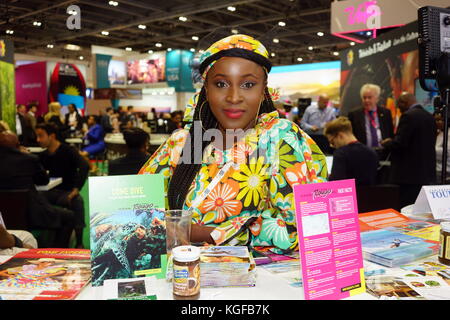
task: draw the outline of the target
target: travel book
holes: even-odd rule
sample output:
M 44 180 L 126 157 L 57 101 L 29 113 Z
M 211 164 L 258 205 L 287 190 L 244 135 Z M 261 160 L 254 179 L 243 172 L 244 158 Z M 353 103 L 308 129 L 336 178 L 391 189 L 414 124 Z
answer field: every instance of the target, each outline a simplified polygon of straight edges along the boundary
M 154 275 L 160 278 L 165 278 L 167 261 L 166 252 L 166 233 L 164 217 L 165 200 L 163 175 L 156 174 L 152 175 L 133 175 L 89 177 L 90 234 L 91 255 L 92 267 L 92 286 L 101 286 L 106 279 L 120 279 Z
M 437 253 L 439 248 L 439 242 L 431 240 L 427 240 L 417 237 L 394 231 L 384 229 L 361 232 L 361 240 L 364 259 L 388 267 L 396 267 L 401 265 L 410 263 L 414 261 Z
M 0 300 L 73 300 L 91 279 L 90 249 L 52 249 L 32 249 L 18 253 L 7 261 L 0 265 Z

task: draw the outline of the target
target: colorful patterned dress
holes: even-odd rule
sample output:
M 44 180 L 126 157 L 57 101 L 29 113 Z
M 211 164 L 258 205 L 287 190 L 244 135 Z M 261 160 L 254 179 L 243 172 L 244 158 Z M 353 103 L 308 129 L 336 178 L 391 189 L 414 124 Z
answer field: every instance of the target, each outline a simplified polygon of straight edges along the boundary
M 293 191 L 292 187 L 296 184 L 302 184 L 326 181 L 327 173 L 325 157 L 312 139 L 291 121 L 279 118 L 278 111 L 260 115 L 257 124 L 253 130 L 227 150 L 220 150 L 211 144 L 204 150 L 202 166 L 189 190 L 183 209 L 188 209 L 193 201 L 206 189 L 220 169 L 232 160 L 234 164 L 198 207 L 193 209 L 193 223 L 201 225 L 215 227 L 214 233 L 219 236 L 215 239 L 216 245 L 237 245 L 270 246 L 277 253 L 282 253 L 297 249 L 298 244 Z M 142 174 L 162 173 L 169 182 L 190 131 L 186 128 L 177 131 L 157 150 L 138 173 Z

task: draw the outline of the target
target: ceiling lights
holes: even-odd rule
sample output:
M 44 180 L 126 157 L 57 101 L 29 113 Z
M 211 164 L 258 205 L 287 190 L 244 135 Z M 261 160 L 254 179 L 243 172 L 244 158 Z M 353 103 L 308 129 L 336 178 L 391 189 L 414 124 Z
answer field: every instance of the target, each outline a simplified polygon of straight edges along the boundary
M 109 1 L 109 3 L 108 1 L 109 5 L 114 6 L 118 6 L 119 3 L 116 1 Z
M 273 40 L 274 43 L 279 43 L 279 39 L 275 38 Z
M 355 42 L 351 41 L 353 42 L 350 42 L 350 45 L 353 46 L 355 45 Z
M 63 47 L 68 50 L 77 51 L 81 50 L 81 47 L 77 45 L 71 44 L 67 44 Z
M 11 35 L 15 32 L 12 30 L 8 30 L 10 29 L 6 30 L 6 34 L 11 34 Z
M 199 37 L 197 36 L 192 36 L 192 40 L 197 41 L 199 40 Z
M 312 50 L 311 51 L 315 48 L 313 46 L 309 46 L 308 49 L 308 50 Z
M 187 20 L 187 18 L 183 16 L 179 16 L 181 17 L 177 18 L 181 21 L 186 22 Z
M 84 57 L 83 56 L 79 56 L 79 60 L 84 60 Z
M 195 52 L 195 48 L 190 48 L 190 50 L 191 52 Z
M 280 21 L 279 20 L 278 25 L 282 27 L 286 26 L 286 23 L 284 21 Z
M 231 33 L 236 34 L 238 34 L 240 32 L 236 29 L 231 29 Z
M 138 24 L 138 28 L 144 30 L 147 28 L 146 25 L 144 25 L 140 24 L 139 26 Z
M 227 10 L 232 12 L 236 11 L 236 7 L 233 6 L 229 6 L 228 5 Z
M 299 57 L 298 56 L 297 61 L 301 62 L 302 60 L 303 62 L 303 58 Z
M 333 53 L 334 56 L 338 56 L 339 54 L 339 52 L 335 51 Z
M 160 43 L 156 43 L 155 46 L 158 47 L 162 47 L 162 44 Z
M 39 27 L 43 24 L 42 23 L 38 21 L 34 21 L 33 24 L 35 26 Z
M 102 31 L 101 34 L 107 36 L 109 35 L 109 32 L 107 31 Z
M 128 51 L 132 51 L 132 48 L 130 47 L 126 47 L 125 50 Z
M 324 36 L 324 33 L 322 32 L 317 32 L 317 35 L 320 37 Z
M 47 44 L 47 48 L 51 49 L 55 47 L 54 46 L 53 44 Z
M 172 51 L 172 48 L 167 48 L 168 53 L 169 52 Z
M 153 50 L 148 50 L 148 52 L 149 54 L 153 54 Z

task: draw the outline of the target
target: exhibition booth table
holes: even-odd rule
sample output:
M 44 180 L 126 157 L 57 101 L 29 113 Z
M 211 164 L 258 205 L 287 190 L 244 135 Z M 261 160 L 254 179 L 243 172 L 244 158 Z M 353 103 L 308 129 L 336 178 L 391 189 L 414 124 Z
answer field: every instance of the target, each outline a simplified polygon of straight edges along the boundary
M 107 159 L 112 160 L 125 155 L 127 151 L 126 144 L 122 133 L 115 133 L 111 134 L 107 134 L 104 139 L 107 149 Z M 149 140 L 150 145 L 149 149 L 150 153 L 152 153 L 171 136 L 168 134 L 160 134 L 154 133 L 156 134 L 150 134 L 150 142 Z

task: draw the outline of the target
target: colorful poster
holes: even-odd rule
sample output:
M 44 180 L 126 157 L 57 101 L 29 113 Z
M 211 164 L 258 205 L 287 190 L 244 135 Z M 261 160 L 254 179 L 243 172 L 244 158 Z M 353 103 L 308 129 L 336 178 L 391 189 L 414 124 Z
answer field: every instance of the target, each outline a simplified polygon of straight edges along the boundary
M 365 292 L 365 287 L 363 262 L 358 217 L 358 213 L 354 179 L 322 183 L 299 185 L 294 186 L 295 207 L 299 240 L 304 292 L 305 300 L 334 300 L 344 298 Z
M 126 63 L 123 61 L 114 60 L 110 60 L 109 63 L 108 70 L 108 74 L 109 84 L 112 85 L 122 85 L 126 84 L 127 79 L 126 70 Z
M 150 59 L 143 59 L 131 61 L 127 61 L 127 80 L 128 84 L 154 83 L 167 81 L 166 80 L 165 72 L 166 56 L 165 52 L 151 54 Z
M 14 49 L 13 42 L 10 40 L 0 38 L 0 119 L 6 122 L 12 130 L 15 130 L 15 116 L 16 112 L 15 101 L 15 82 L 14 78 L 15 73 L 14 66 Z
M 62 101 L 58 100 L 60 94 L 82 97 L 82 105 L 75 104 L 78 109 L 85 109 L 86 87 L 84 78 L 81 72 L 76 65 L 72 64 L 61 63 L 57 63 L 52 74 L 50 84 L 49 95 L 50 101 L 59 101 L 62 105 Z
M 166 234 L 164 218 L 165 199 L 164 190 L 164 175 L 155 174 L 153 175 L 134 175 L 94 177 L 89 177 L 90 238 L 92 273 L 92 286 L 101 286 L 106 279 L 115 279 L 132 278 L 141 276 L 154 275 L 158 277 L 165 277 L 166 267 Z

